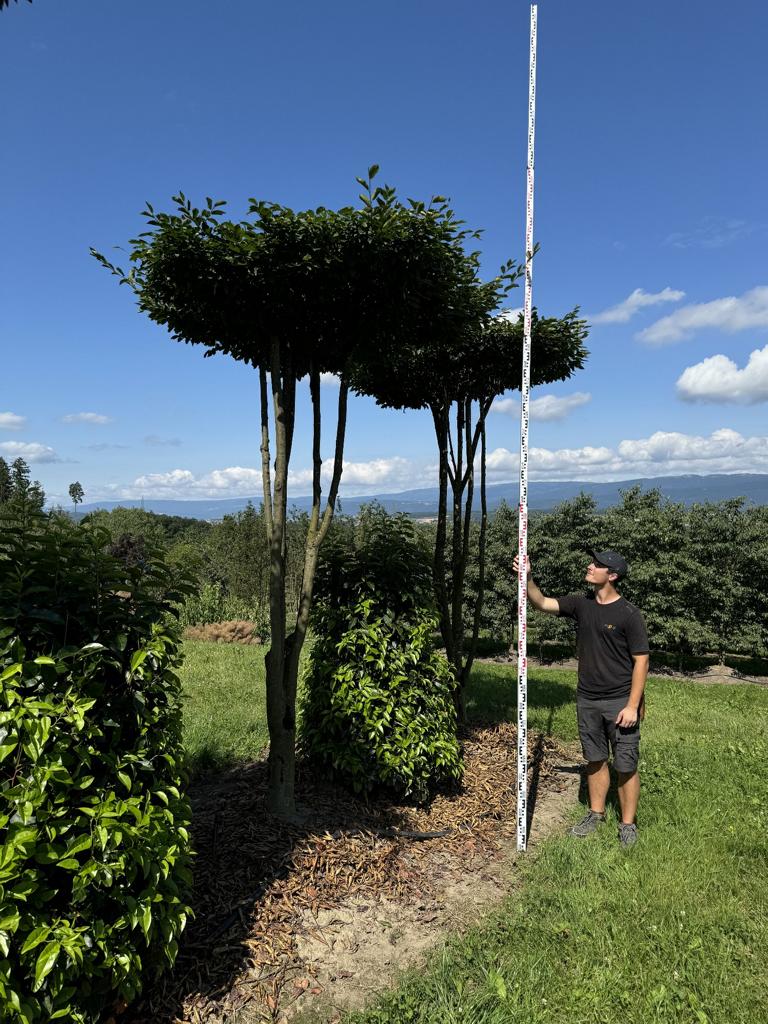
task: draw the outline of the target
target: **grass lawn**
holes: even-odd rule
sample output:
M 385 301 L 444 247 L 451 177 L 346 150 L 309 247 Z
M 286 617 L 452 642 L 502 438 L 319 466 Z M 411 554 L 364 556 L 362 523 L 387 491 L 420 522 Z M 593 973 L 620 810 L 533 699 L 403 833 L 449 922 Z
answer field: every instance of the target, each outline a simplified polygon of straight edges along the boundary
M 760 1024 L 768 1019 L 768 691 L 756 686 L 706 686 L 653 678 L 650 683 L 641 762 L 640 840 L 634 849 L 622 852 L 616 841 L 615 808 L 601 832 L 585 841 L 555 836 L 523 868 L 522 885 L 482 927 L 448 943 L 425 970 L 404 979 L 400 987 L 364 1013 L 348 1017 L 357 1024 L 508 1024 L 648 1024 Z M 263 651 L 259 648 L 187 642 L 184 678 L 186 741 L 194 767 L 222 766 L 257 757 L 266 742 Z M 575 673 L 565 671 L 530 672 L 529 723 L 532 732 L 543 729 L 564 740 L 575 740 Z M 473 674 L 468 710 L 474 719 L 515 719 L 515 671 L 504 665 L 480 664 Z
M 268 742 L 266 718 L 264 648 L 237 644 L 219 644 L 201 641 L 185 640 L 184 645 L 185 660 L 180 672 L 184 697 L 184 738 L 190 765 L 194 772 L 214 768 L 223 768 L 256 759 Z
M 639 818 L 641 837 L 635 849 L 622 851 L 616 841 L 615 813 L 599 835 L 583 840 L 554 837 L 524 870 L 522 886 L 482 928 L 449 943 L 424 972 L 405 979 L 401 987 L 366 1013 L 349 1017 L 358 1024 L 399 1024 L 410 1021 L 426 1024 L 593 1024 L 762 1024 L 768 1014 L 768 689 L 747 686 L 709 687 L 657 679 L 650 682 L 641 765 L 643 785 Z M 575 689 L 573 673 L 530 673 L 531 729 L 551 723 L 555 736 L 575 737 L 574 708 L 560 699 Z M 476 704 L 505 711 L 514 712 L 513 674 L 505 667 L 481 666 L 476 674 Z

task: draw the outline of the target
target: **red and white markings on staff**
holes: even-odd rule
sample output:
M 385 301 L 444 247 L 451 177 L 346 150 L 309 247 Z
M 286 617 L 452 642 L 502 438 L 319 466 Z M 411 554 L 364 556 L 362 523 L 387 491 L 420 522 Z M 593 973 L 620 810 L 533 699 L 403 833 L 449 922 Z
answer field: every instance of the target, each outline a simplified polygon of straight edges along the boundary
M 533 240 L 535 106 L 536 72 L 537 7 L 534 3 L 531 7 L 530 40 L 526 227 L 525 249 L 526 253 L 523 356 L 521 390 L 520 471 L 519 521 L 518 624 L 517 740 L 517 851 L 525 851 L 527 844 L 527 809 L 528 777 L 527 735 L 527 563 L 528 503 L 528 436 L 530 389 L 532 296 L 532 262 Z

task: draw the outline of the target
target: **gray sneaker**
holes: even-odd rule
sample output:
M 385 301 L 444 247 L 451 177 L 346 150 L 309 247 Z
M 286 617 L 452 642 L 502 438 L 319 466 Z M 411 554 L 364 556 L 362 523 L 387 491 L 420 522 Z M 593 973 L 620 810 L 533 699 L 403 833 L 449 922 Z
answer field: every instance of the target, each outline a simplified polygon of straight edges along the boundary
M 637 826 L 634 824 L 621 824 L 618 833 L 619 839 L 621 846 L 627 848 L 632 846 L 637 842 L 638 836 Z
M 596 812 L 590 810 L 583 819 L 570 829 L 570 835 L 582 838 L 587 836 L 596 830 L 599 826 L 605 822 L 605 814 Z

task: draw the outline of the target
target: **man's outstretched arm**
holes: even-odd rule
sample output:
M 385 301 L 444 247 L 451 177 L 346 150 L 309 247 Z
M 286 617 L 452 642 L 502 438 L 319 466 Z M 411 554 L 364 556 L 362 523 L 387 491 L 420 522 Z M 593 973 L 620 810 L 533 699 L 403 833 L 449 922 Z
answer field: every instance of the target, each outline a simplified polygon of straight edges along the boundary
M 530 601 L 536 609 L 552 614 L 559 614 L 560 610 L 558 600 L 544 595 L 532 578 L 532 573 L 530 559 L 527 559 L 527 589 L 528 597 Z M 519 559 L 516 555 L 513 562 L 513 567 L 516 574 L 519 572 Z

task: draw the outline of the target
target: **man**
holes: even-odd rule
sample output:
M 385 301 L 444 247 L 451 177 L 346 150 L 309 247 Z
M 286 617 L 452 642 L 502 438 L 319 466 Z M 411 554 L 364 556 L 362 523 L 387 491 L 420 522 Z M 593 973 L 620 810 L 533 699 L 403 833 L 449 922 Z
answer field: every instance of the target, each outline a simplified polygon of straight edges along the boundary
M 626 560 L 614 551 L 590 552 L 592 558 L 584 580 L 594 589 L 590 595 L 575 594 L 557 598 L 545 597 L 532 578 L 530 560 L 527 567 L 528 597 L 535 608 L 548 613 L 572 618 L 576 623 L 578 661 L 577 714 L 579 733 L 587 768 L 589 812 L 571 831 L 573 836 L 584 837 L 595 831 L 605 820 L 605 807 L 610 781 L 608 758 L 611 749 L 618 778 L 618 791 L 621 813 L 619 839 L 623 847 L 633 846 L 637 839 L 636 815 L 640 788 L 638 769 L 640 720 L 643 714 L 643 699 L 649 661 L 649 647 L 645 623 L 639 610 L 622 597 L 615 587 L 628 571 Z M 516 572 L 519 564 L 516 556 L 514 566 Z

